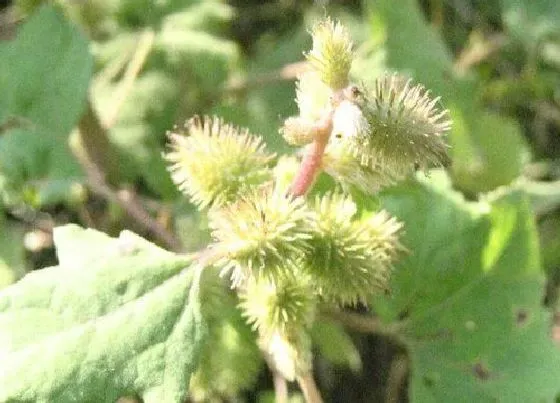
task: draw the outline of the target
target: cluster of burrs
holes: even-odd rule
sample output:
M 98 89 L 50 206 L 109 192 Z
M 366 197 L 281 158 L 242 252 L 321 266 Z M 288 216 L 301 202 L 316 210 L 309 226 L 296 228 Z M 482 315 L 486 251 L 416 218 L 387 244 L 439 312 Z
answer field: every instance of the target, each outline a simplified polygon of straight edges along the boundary
M 446 163 L 447 149 L 444 137 L 451 125 L 446 112 L 438 110 L 438 98 L 431 99 L 427 91 L 395 75 L 380 78 L 371 90 L 351 83 L 349 76 L 353 58 L 353 46 L 348 33 L 342 25 L 327 19 L 316 24 L 312 31 L 313 49 L 305 55 L 311 68 L 300 76 L 297 83 L 298 116 L 288 118 L 280 131 L 288 143 L 302 147 L 302 161 L 287 157 L 278 158 L 267 151 L 261 138 L 227 124 L 216 118 L 193 118 L 169 134 L 171 149 L 167 155 L 173 180 L 208 216 L 213 242 L 203 254 L 206 265 L 220 268 L 222 275 L 230 275 L 232 287 L 239 293 L 241 311 L 258 332 L 260 346 L 274 366 L 289 380 L 308 374 L 312 362 L 308 330 L 318 309 L 349 304 L 367 303 L 374 294 L 388 290 L 392 265 L 402 248 L 398 239 L 402 224 L 383 211 L 361 213 L 348 191 L 352 187 L 369 194 L 408 175 L 416 169 Z M 318 174 L 321 170 L 330 175 L 342 186 L 322 194 L 308 195 Z

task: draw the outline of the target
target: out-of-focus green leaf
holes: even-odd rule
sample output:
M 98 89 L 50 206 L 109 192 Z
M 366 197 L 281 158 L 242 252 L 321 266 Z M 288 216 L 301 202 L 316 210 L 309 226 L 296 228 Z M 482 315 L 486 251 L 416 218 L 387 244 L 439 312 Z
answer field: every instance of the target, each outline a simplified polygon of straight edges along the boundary
M 539 42 L 547 37 L 560 34 L 560 27 L 558 23 L 560 16 L 560 3 L 555 0 L 501 0 L 503 21 L 509 30 L 515 37 L 531 47 L 537 46 Z
M 452 169 L 454 180 L 457 186 L 468 193 L 486 192 L 511 182 L 521 174 L 524 164 L 529 161 L 528 151 L 519 126 L 517 123 L 505 117 L 487 112 L 482 109 L 477 109 L 476 113 L 459 109 L 460 105 L 458 109 L 452 109 L 452 116 L 454 124 L 454 129 L 450 139 L 452 146 L 451 153 L 454 159 Z
M 559 181 L 549 182 L 528 182 L 523 184 L 524 188 L 527 192 L 530 198 L 533 209 L 537 214 L 544 214 L 549 213 L 557 209 L 560 205 L 560 179 Z
M 199 364 L 190 382 L 189 395 L 193 401 L 212 401 L 224 399 L 233 399 L 242 391 L 254 385 L 262 368 L 263 362 L 261 353 L 257 345 L 255 334 L 237 308 L 238 298 L 231 289 L 228 281 L 219 276 L 219 270 L 215 268 L 207 268 L 202 277 L 200 292 L 200 298 L 204 303 L 201 308 L 208 327 L 208 336 L 202 350 Z
M 167 15 L 164 20 L 164 24 L 171 28 L 185 30 L 203 30 L 216 32 L 218 28 L 224 28 L 224 24 L 230 21 L 234 16 L 234 10 L 227 4 L 219 0 L 207 0 L 205 1 L 199 1 L 182 10 L 172 14 Z
M 560 376 L 560 351 L 554 346 L 549 333 L 549 316 L 542 306 L 544 279 L 540 270 L 536 232 L 527 196 L 518 190 L 503 190 L 484 201 L 476 203 L 466 202 L 457 194 L 438 186 L 408 183 L 383 192 L 381 196 L 383 206 L 405 223 L 406 232 L 402 242 L 411 251 L 396 267 L 392 285 L 393 296 L 380 298 L 373 307 L 379 306 L 378 314 L 386 320 L 403 319 L 401 331 L 410 353 L 412 364 L 410 398 L 420 402 L 459 401 L 491 402 L 502 399 L 506 401 L 552 401 L 559 390 L 557 380 Z
M 70 24 L 58 10 L 49 6 L 43 6 L 23 24 L 14 40 L 0 44 L 0 94 L 0 124 L 9 120 L 15 122 L 15 127 L 0 136 L 0 189 L 5 203 L 9 204 L 24 201 L 37 205 L 65 201 L 72 198 L 73 187 L 81 178 L 81 173 L 67 146 L 67 137 L 79 118 L 83 108 L 91 72 L 92 61 L 88 49 L 87 41 L 77 28 Z
M 251 130 L 257 134 L 262 135 L 270 149 L 276 152 L 286 152 L 289 148 L 287 144 L 278 131 L 282 124 L 284 118 L 296 114 L 297 107 L 294 101 L 295 97 L 295 80 L 293 81 L 283 81 L 275 82 L 253 88 L 248 92 L 245 107 L 248 114 L 248 120 L 247 124 Z M 303 61 L 302 50 L 308 48 L 309 36 L 303 27 L 298 26 L 294 31 L 272 41 L 265 38 L 259 43 L 257 53 L 248 67 L 248 75 L 250 81 L 260 75 L 277 74 L 288 63 Z
M 55 243 L 61 265 L 30 273 L 24 279 L 0 292 L 0 389 L 0 401 L 113 402 L 121 395 L 138 394 L 147 402 L 182 402 L 186 394 L 186 385 L 197 363 L 204 327 L 199 305 L 197 272 L 193 268 L 187 269 L 189 259 L 165 251 L 129 232 L 125 232 L 117 239 L 111 239 L 90 230 L 85 231 L 71 225 L 55 229 Z M 42 365 L 34 365 L 39 355 Z M 91 251 L 78 256 L 78 251 Z
M 25 254 L 23 242 L 23 238 L 24 232 L 22 228 L 3 219 L 2 211 L 0 208 L 0 289 L 1 289 L 19 279 L 25 274 Z
M 82 111 L 91 74 L 92 60 L 89 53 L 87 40 L 78 29 L 67 21 L 61 12 L 52 7 L 43 6 L 23 24 L 14 40 L 0 44 L 0 91 L 2 95 L 0 102 L 0 124 L 10 118 L 17 118 L 27 127 L 40 128 L 44 135 L 56 137 L 65 137 L 74 126 Z
M 311 334 L 312 340 L 319 350 L 320 354 L 333 364 L 347 367 L 356 373 L 361 371 L 362 367 L 362 363 L 359 351 L 348 334 L 342 326 L 335 322 L 321 319 L 315 322 L 312 329 Z
M 116 121 L 110 130 L 110 139 L 117 147 L 120 159 L 119 172 L 121 181 L 141 183 L 154 193 L 166 199 L 173 199 L 178 193 L 170 178 L 161 155 L 164 151 L 165 133 L 196 113 L 208 113 L 210 105 L 219 102 L 225 81 L 238 64 L 239 53 L 237 44 L 221 34 L 233 15 L 230 7 L 219 1 L 193 1 L 187 2 L 173 1 L 159 5 L 151 4 L 142 16 L 135 15 L 141 7 L 124 0 L 119 13 L 127 11 L 121 15 L 123 25 L 132 24 L 134 20 L 154 19 L 159 22 L 148 25 L 154 36 L 141 70 L 130 87 L 118 113 Z M 131 34 L 129 30 L 117 33 L 109 38 L 95 44 L 96 59 L 102 69 L 96 76 L 93 94 L 96 106 L 102 117 L 113 115 L 115 104 L 114 100 L 123 82 L 122 76 L 128 65 L 134 63 L 134 56 L 143 33 L 149 28 L 138 22 L 137 33 Z M 134 7 L 139 9 L 132 13 Z
M 127 98 L 120 112 L 118 121 L 114 127 L 110 129 L 109 136 L 119 155 L 119 172 L 121 181 L 134 182 L 138 177 L 142 177 L 147 185 L 154 193 L 158 193 L 166 198 L 171 198 L 178 193 L 166 169 L 165 161 L 161 157 L 166 130 L 169 129 L 177 106 L 173 104 L 179 92 L 171 76 L 161 72 L 154 71 L 148 72 L 137 79 Z M 110 114 L 113 103 L 113 95 L 119 86 L 97 83 L 95 90 L 96 102 L 99 106 L 101 117 Z
M 43 132 L 24 130 L 18 128 L 10 131 L 0 138 L 0 196 L 6 205 L 14 205 L 20 202 L 24 202 L 33 206 L 40 206 L 62 202 L 71 202 L 82 198 L 82 188 L 81 184 L 83 177 L 81 170 L 65 143 L 47 136 Z

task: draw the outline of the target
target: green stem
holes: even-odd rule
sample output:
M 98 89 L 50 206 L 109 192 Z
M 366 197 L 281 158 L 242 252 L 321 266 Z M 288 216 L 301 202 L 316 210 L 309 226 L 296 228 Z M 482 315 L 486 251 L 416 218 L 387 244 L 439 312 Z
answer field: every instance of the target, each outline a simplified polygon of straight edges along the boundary
M 310 373 L 298 377 L 297 381 L 304 396 L 306 403 L 323 403 L 322 397 L 312 375 Z

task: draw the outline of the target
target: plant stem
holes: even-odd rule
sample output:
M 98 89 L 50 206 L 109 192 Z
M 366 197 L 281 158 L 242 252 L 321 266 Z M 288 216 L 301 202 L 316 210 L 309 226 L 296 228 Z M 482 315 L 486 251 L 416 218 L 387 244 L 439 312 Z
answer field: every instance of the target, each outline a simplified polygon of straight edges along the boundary
M 322 158 L 328 142 L 332 129 L 332 120 L 334 112 L 334 108 L 332 107 L 327 110 L 325 114 L 314 126 L 312 130 L 314 141 L 308 147 L 301 163 L 299 170 L 294 178 L 290 188 L 290 194 L 294 196 L 302 196 L 310 189 L 321 169 Z
M 392 361 L 387 382 L 386 397 L 386 403 L 398 403 L 400 400 L 400 393 L 407 378 L 408 370 L 408 358 L 403 354 L 399 354 Z
M 338 322 L 344 326 L 353 330 L 363 333 L 367 333 L 387 336 L 393 339 L 397 342 L 401 342 L 402 338 L 399 333 L 399 326 L 401 323 L 394 325 L 387 325 L 383 323 L 377 318 L 373 316 L 366 315 L 350 312 L 330 310 L 321 312 L 323 315 Z
M 182 247 L 178 239 L 155 219 L 149 213 L 140 202 L 135 192 L 129 189 L 113 189 L 107 180 L 113 175 L 108 175 L 104 170 L 107 166 L 111 167 L 111 158 L 103 154 L 103 150 L 110 150 L 106 128 L 102 125 L 89 100 L 85 114 L 79 122 L 79 141 L 74 145 L 73 150 L 75 156 L 86 172 L 89 185 L 92 191 L 112 202 L 119 205 L 126 213 L 151 233 L 168 248 L 175 251 L 180 251 Z
M 275 394 L 275 403 L 288 403 L 288 391 L 287 382 L 285 378 L 277 371 L 273 370 L 272 372 Z
M 323 401 L 319 391 L 315 382 L 312 375 L 309 373 L 305 375 L 298 377 L 297 381 L 303 393 L 306 403 L 322 403 Z
M 281 69 L 243 79 L 237 78 L 230 80 L 225 87 L 225 92 L 229 95 L 242 93 L 254 88 L 258 88 L 275 83 L 295 79 L 300 74 L 308 69 L 308 62 L 298 62 L 286 64 Z

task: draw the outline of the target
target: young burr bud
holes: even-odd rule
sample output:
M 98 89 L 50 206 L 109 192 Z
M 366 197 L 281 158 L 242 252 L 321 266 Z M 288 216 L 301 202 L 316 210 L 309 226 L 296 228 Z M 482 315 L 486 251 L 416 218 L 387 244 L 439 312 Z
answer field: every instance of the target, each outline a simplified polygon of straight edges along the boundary
M 268 356 L 273 366 L 289 380 L 294 380 L 296 376 L 306 373 L 309 369 L 311 364 L 311 353 L 308 330 L 312 323 L 314 317 L 316 300 L 311 283 L 310 278 L 301 273 L 296 275 L 285 276 L 274 282 L 263 279 L 251 278 L 240 294 L 241 302 L 240 306 L 243 314 L 259 333 L 259 343 L 261 347 Z
M 223 256 L 218 263 L 223 269 L 222 274 L 231 271 L 232 285 L 236 288 L 251 276 L 268 278 L 274 280 L 290 270 L 304 254 L 308 247 L 307 242 L 309 238 L 309 225 L 312 220 L 312 213 L 307 207 L 303 199 L 286 197 L 282 190 L 274 190 L 268 188 L 250 192 L 235 202 L 225 205 L 219 209 L 213 209 L 208 212 L 209 226 L 216 244 L 215 248 Z
M 427 168 L 433 165 L 442 165 L 448 162 L 448 148 L 444 137 L 451 127 L 447 110 L 440 110 L 438 106 L 439 98 L 431 98 L 422 85 L 412 85 L 411 81 L 395 75 L 390 75 L 376 80 L 374 92 L 360 91 L 352 102 L 359 107 L 362 116 L 348 105 L 336 115 L 336 119 L 345 119 L 353 124 L 347 123 L 346 129 L 340 131 L 341 139 L 352 151 L 361 164 L 381 167 L 387 175 L 397 180 L 414 171 L 416 167 Z M 364 117 L 368 124 L 364 126 Z
M 313 45 L 312 49 L 306 56 L 312 67 L 319 75 L 324 83 L 334 90 L 342 89 L 348 85 L 348 77 L 353 59 L 353 45 L 348 31 L 339 23 L 328 18 L 314 25 L 311 32 L 313 41 Z
M 307 329 L 313 321 L 315 309 L 315 297 L 311 283 L 310 278 L 303 273 L 296 275 L 287 275 L 277 279 L 273 282 L 265 278 L 251 278 L 240 293 L 242 311 L 247 320 L 262 336 L 267 337 L 276 332 L 283 334 L 288 334 L 299 329 Z
M 186 122 L 183 130 L 177 130 L 168 134 L 171 149 L 166 155 L 166 159 L 172 164 L 169 169 L 173 180 L 182 191 L 191 197 L 192 201 L 201 208 L 212 206 L 219 206 L 225 203 L 236 199 L 239 193 L 261 184 L 270 179 L 271 172 L 268 166 L 275 155 L 267 153 L 261 138 L 250 134 L 246 129 L 240 129 L 224 123 L 221 119 L 205 117 L 201 120 L 198 115 Z
M 307 256 L 304 266 L 313 279 L 319 293 L 323 298 L 343 304 L 354 304 L 367 301 L 372 294 L 387 289 L 393 261 L 401 247 L 398 238 L 402 225 L 383 210 L 365 219 L 356 218 L 357 207 L 348 196 L 334 193 L 315 198 L 316 219 L 312 238 L 309 242 L 312 250 Z

